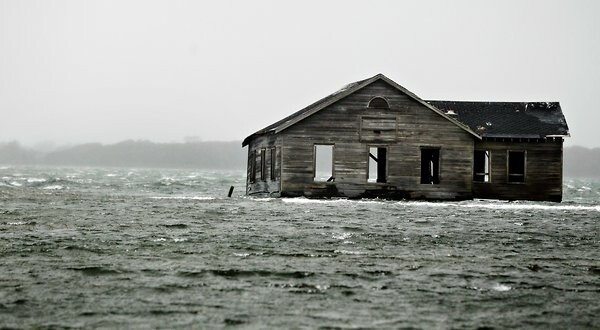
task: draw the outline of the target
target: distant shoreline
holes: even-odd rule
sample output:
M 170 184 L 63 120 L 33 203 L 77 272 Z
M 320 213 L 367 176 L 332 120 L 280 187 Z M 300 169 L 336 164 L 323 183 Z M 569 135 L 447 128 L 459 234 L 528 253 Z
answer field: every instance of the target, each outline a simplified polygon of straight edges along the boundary
M 109 167 L 161 168 L 186 168 L 242 170 L 246 168 L 247 151 L 241 147 L 241 141 L 217 141 L 174 143 L 157 143 L 144 140 L 128 140 L 112 144 L 88 143 L 49 151 L 37 150 L 23 146 L 18 142 L 0 142 L 0 165 L 29 165 Z M 578 146 L 564 147 L 564 177 L 600 177 L 600 148 L 589 148 Z
M 87 143 L 50 151 L 36 150 L 22 146 L 17 142 L 0 143 L 0 164 L 13 165 L 47 165 L 129 167 L 150 168 L 190 168 L 213 169 L 244 169 L 246 165 L 246 152 L 238 141 L 223 142 L 219 141 L 211 142 L 158 143 L 142 140 L 128 140 L 113 144 Z

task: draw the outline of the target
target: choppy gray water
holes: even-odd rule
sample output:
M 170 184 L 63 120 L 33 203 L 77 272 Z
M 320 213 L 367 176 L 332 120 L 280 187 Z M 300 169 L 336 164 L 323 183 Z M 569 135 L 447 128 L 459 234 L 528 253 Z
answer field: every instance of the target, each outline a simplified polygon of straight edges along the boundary
M 600 326 L 600 182 L 592 180 L 565 180 L 565 203 L 501 202 L 497 201 L 431 202 L 360 200 L 255 199 L 244 197 L 244 172 L 172 170 L 0 167 L 0 327 L 191 327 L 196 328 L 234 326 L 250 327 L 417 328 L 596 328 Z M 233 198 L 225 198 L 230 185 L 237 187 Z

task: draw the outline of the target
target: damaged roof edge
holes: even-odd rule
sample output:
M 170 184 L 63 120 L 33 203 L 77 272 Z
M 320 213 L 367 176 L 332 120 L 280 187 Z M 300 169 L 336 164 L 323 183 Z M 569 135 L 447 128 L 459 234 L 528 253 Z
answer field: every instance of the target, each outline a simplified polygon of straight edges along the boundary
M 455 101 L 425 100 L 445 113 L 453 112 L 458 120 L 479 133 L 484 137 L 499 138 L 513 137 L 518 138 L 539 138 L 570 137 L 568 126 L 559 102 L 501 102 L 479 101 Z

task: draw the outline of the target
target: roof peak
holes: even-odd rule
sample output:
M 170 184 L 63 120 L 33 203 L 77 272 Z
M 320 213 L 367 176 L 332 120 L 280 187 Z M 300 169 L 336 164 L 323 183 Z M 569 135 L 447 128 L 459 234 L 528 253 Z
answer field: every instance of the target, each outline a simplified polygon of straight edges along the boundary
M 443 117 L 475 137 L 481 140 L 481 137 L 467 126 L 444 113 L 428 103 L 407 89 L 381 73 L 379 73 L 374 76 L 366 79 L 353 82 L 344 86 L 339 90 L 282 119 L 260 130 L 249 136 L 242 142 L 242 146 L 246 146 L 253 137 L 259 135 L 271 132 L 278 133 L 284 130 L 305 118 L 310 116 L 324 108 L 353 93 L 379 80 L 381 80 L 390 85 L 427 108 Z

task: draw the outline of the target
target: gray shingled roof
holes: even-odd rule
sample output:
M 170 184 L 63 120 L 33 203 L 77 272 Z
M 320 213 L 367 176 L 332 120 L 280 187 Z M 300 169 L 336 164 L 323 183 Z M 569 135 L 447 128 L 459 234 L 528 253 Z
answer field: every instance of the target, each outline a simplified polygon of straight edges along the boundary
M 474 131 L 484 137 L 543 138 L 550 136 L 569 136 L 569 130 L 560 106 L 559 102 L 479 102 L 457 101 L 425 101 L 446 113 L 457 113 L 457 120 L 467 125 Z

